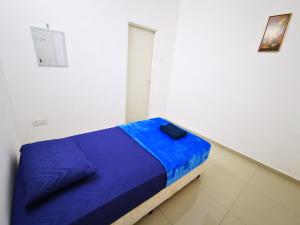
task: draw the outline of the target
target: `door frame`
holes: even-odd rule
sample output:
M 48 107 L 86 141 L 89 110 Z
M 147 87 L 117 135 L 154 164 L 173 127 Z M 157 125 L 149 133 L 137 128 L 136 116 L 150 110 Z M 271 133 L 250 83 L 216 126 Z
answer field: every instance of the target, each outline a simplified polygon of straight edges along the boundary
M 158 33 L 158 30 L 154 28 L 153 28 L 143 25 L 132 22 L 129 22 L 128 24 L 128 28 L 130 26 L 132 26 L 142 29 L 152 32 L 155 34 L 157 31 Z
M 151 91 L 152 87 L 151 89 L 152 78 L 154 66 L 154 58 L 156 46 L 156 34 L 158 31 L 157 29 L 153 28 L 151 28 L 147 26 L 132 22 L 129 21 L 127 27 L 127 58 L 126 81 L 125 86 L 126 84 L 125 93 L 125 115 L 124 120 L 126 124 L 127 120 L 126 122 L 127 114 L 127 102 L 128 76 L 128 63 L 129 45 L 129 27 L 131 26 L 149 31 L 154 33 L 153 48 L 152 56 L 151 69 L 150 80 L 149 91 L 149 95 L 147 111 L 147 118 L 149 115 L 150 103 Z

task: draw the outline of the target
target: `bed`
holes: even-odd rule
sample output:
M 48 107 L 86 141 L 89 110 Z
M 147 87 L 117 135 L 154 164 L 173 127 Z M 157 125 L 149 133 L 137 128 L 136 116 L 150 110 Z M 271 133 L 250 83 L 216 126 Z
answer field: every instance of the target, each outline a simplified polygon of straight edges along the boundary
M 46 149 L 50 144 L 68 141 L 74 143 L 82 152 L 85 156 L 96 168 L 96 173 L 53 194 L 34 205 L 29 207 L 26 204 L 24 184 L 24 160 L 21 159 L 16 175 L 15 188 L 13 199 L 12 225 L 68 225 L 133 224 L 201 174 L 210 151 L 210 144 L 204 140 L 190 133 L 185 138 L 175 141 L 158 130 L 159 126 L 169 122 L 161 118 L 152 119 L 70 137 L 62 139 L 30 144 L 22 147 L 31 149 L 39 144 Z

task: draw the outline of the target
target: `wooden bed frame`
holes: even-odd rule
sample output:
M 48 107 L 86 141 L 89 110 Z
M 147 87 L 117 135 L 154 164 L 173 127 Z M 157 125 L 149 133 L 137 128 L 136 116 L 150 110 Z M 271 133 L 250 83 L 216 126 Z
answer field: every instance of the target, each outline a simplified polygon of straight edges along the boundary
M 206 161 L 183 177 L 181 178 L 171 185 L 165 188 L 155 195 L 134 209 L 129 212 L 125 215 L 113 223 L 113 225 L 132 225 L 151 212 L 158 206 L 162 203 L 168 199 L 195 179 L 199 177 L 202 173 L 205 167 L 206 163 Z

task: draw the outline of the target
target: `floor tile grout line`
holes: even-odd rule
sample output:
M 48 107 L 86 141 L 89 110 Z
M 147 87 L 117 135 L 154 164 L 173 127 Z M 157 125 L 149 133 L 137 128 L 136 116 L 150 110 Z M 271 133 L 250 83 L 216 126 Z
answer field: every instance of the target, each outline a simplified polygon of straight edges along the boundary
M 169 218 L 163 213 L 163 211 L 158 208 L 157 209 L 168 222 L 169 223 L 172 225 L 173 225 L 173 221 L 172 223 Z
M 245 180 L 240 178 L 232 173 L 232 172 L 225 169 L 226 170 L 220 171 L 216 174 L 219 175 L 219 173 L 224 173 L 229 176 L 241 183 L 242 183 L 246 184 L 250 178 L 251 178 L 252 174 L 250 174 L 249 178 Z M 211 163 L 219 163 L 219 162 L 212 158 L 212 159 L 209 160 L 214 162 Z M 254 171 L 256 170 L 257 166 L 255 165 Z M 214 165 L 215 167 L 219 167 L 219 165 Z
M 250 182 L 253 178 L 257 171 L 259 167 L 257 164 L 256 167 L 253 173 L 249 178 L 240 192 L 234 201 L 229 208 L 228 211 L 221 220 L 219 224 L 220 225 L 221 225 L 221 224 L 229 213 L 230 213 L 233 207 L 240 198 L 242 194 L 248 186 Z M 244 225 L 245 223 L 245 222 L 239 218 L 239 217 L 234 214 L 234 216 L 236 216 Z
M 251 187 L 251 182 L 255 181 L 255 177 L 259 174 L 262 169 L 266 169 L 262 166 L 256 164 L 252 169 L 252 173 L 249 174 L 251 175 L 246 178 L 248 179 L 244 179 L 243 186 L 242 186 L 240 191 L 236 192 L 237 196 L 233 199 L 233 203 L 232 203 L 227 207 L 224 206 L 205 190 L 205 188 L 201 188 L 207 196 L 210 199 L 216 204 L 220 207 L 224 209 L 225 213 L 224 214 L 221 218 L 219 223 L 217 224 L 221 225 L 224 222 L 226 217 L 228 217 L 228 215 L 232 215 L 234 217 L 244 225 L 247 225 L 240 217 L 235 214 L 232 210 L 236 204 L 241 198 L 241 197 L 245 191 L 248 187 Z M 273 202 L 278 204 L 281 208 L 285 210 L 298 218 L 300 218 L 298 214 L 286 207 L 282 201 L 277 201 L 273 200 Z M 174 224 L 165 213 L 161 209 L 157 207 L 158 212 L 161 213 L 161 214 L 168 224 L 173 225 L 175 225 Z M 210 160 L 214 162 L 219 162 L 214 158 L 210 157 Z M 216 154 L 220 154 L 221 149 L 220 151 L 219 149 Z M 273 199 L 269 196 L 265 196 L 269 199 Z M 225 172 L 231 175 L 233 175 L 229 172 Z M 242 181 L 236 177 L 235 176 L 236 179 Z M 245 160 L 248 161 L 250 160 Z
M 246 159 L 248 161 L 252 162 L 261 168 L 265 169 L 278 175 L 281 177 L 285 178 L 299 186 L 300 184 L 300 180 L 298 180 L 290 176 L 275 169 L 265 164 L 250 157 L 240 152 L 225 146 L 219 143 L 209 139 L 208 141 L 213 145 L 217 146 L 221 147 L 220 148 L 232 153 L 232 154 L 237 155 L 242 158 Z
M 230 210 L 227 210 L 225 214 L 220 221 L 218 225 L 221 225 L 224 220 L 230 212 Z
M 298 214 L 293 211 L 284 205 L 281 201 L 275 200 L 268 195 L 266 194 L 263 195 L 266 197 L 266 198 L 274 203 L 278 204 L 278 206 L 279 206 L 295 216 L 300 219 L 300 214 Z M 266 169 L 262 166 L 258 166 L 258 169 Z
M 282 203 L 279 201 L 274 200 L 268 196 L 266 196 L 267 198 L 272 200 L 272 201 L 276 203 L 281 207 L 289 212 L 295 216 L 300 219 L 300 215 L 296 213 L 288 208 Z
M 221 224 L 223 220 L 229 212 L 229 208 L 228 210 L 227 207 L 223 206 L 224 205 L 218 202 L 220 201 L 218 201 L 211 196 L 205 189 L 202 189 L 202 191 L 204 191 L 209 199 L 210 199 L 216 204 L 220 207 L 224 209 L 225 209 L 226 213 L 225 214 L 220 221 L 219 225 Z
M 225 209 L 226 211 L 230 209 L 226 209 L 228 208 L 221 203 L 215 199 L 214 198 L 208 191 L 204 188 L 199 187 L 199 189 L 206 193 L 208 197 L 216 203 L 217 203 L 217 205 Z M 207 187 L 206 185 L 202 185 L 202 186 L 206 186 Z
M 242 180 L 234 176 L 235 179 L 239 180 L 241 182 L 245 182 L 243 187 L 234 201 L 228 209 L 225 206 L 215 199 L 204 189 L 203 190 L 208 196 L 211 199 L 218 205 L 226 210 L 226 212 L 224 216 L 222 218 L 219 224 L 221 224 L 229 213 L 234 205 L 238 200 L 243 192 L 249 184 L 254 175 L 257 171 L 259 167 L 260 166 L 256 165 L 255 166 L 253 173 L 250 176 L 246 181 L 242 181 Z M 209 159 L 213 161 L 214 162 L 219 162 L 216 159 L 212 158 Z M 227 175 L 231 175 L 233 176 L 230 172 L 225 172 L 229 174 Z M 241 219 L 237 217 L 239 220 L 245 224 Z M 217 152 L 220 154 L 221 149 Z M 246 161 L 248 161 L 247 159 Z
M 284 209 L 298 218 L 300 218 L 300 215 L 296 213 L 287 207 L 280 201 L 275 200 L 268 195 L 265 194 L 264 196 L 268 199 L 277 204 L 282 208 Z M 257 167 L 255 171 L 251 177 L 249 181 L 250 184 L 250 180 L 253 179 L 254 175 L 261 169 L 266 169 L 263 166 L 259 165 L 257 165 Z
M 206 190 L 203 190 L 209 199 L 213 201 L 215 204 L 224 209 L 227 211 L 227 210 L 229 211 L 228 209 L 221 204 L 208 194 Z M 173 224 L 169 219 L 162 211 L 163 210 L 158 209 L 167 220 L 167 221 L 173 225 Z
M 218 205 L 220 207 L 226 210 L 228 209 L 225 207 L 217 201 L 204 189 L 201 190 L 204 191 L 208 198 Z
M 235 175 L 230 171 L 224 171 L 229 175 L 230 175 L 234 178 L 238 180 L 240 182 L 247 183 L 248 181 L 252 176 L 252 173 L 248 179 L 244 180 Z M 219 163 L 218 160 L 217 160 L 213 158 L 208 159 L 214 163 L 218 163 L 217 164 Z M 254 164 L 255 168 L 254 170 L 255 172 L 257 168 L 261 166 Z M 247 160 L 246 160 L 246 161 L 250 162 Z
M 224 205 L 220 203 L 216 200 L 204 189 L 202 189 L 206 194 L 209 199 L 210 199 L 216 204 L 220 207 L 224 209 L 226 212 L 223 218 L 221 219 L 220 224 L 221 224 L 223 220 L 229 212 L 232 206 L 228 209 Z M 173 224 L 167 216 L 165 215 L 161 209 L 159 209 L 159 205 L 155 210 L 159 210 L 159 211 L 168 222 L 169 223 L 172 225 L 173 225 Z M 249 179 L 249 181 L 256 170 L 258 168 L 255 168 L 255 170 Z M 245 186 L 248 184 L 248 181 L 246 181 Z M 210 160 L 214 160 L 215 161 L 212 157 Z M 245 189 L 243 188 L 241 192 Z M 218 153 L 220 151 L 219 149 Z M 235 202 L 232 204 L 233 205 Z M 229 174 L 230 176 L 230 173 Z

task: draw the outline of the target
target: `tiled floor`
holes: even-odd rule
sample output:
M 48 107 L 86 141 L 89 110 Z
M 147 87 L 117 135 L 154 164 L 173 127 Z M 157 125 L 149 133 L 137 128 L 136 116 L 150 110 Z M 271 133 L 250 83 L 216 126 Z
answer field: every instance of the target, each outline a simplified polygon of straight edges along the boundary
M 228 150 L 217 145 L 213 145 L 207 167 L 200 179 L 194 181 L 170 199 L 154 210 L 154 213 L 143 218 L 137 225 L 169 225 L 173 224 L 178 225 L 231 225 L 300 225 L 300 186 L 283 177 L 248 160 Z

